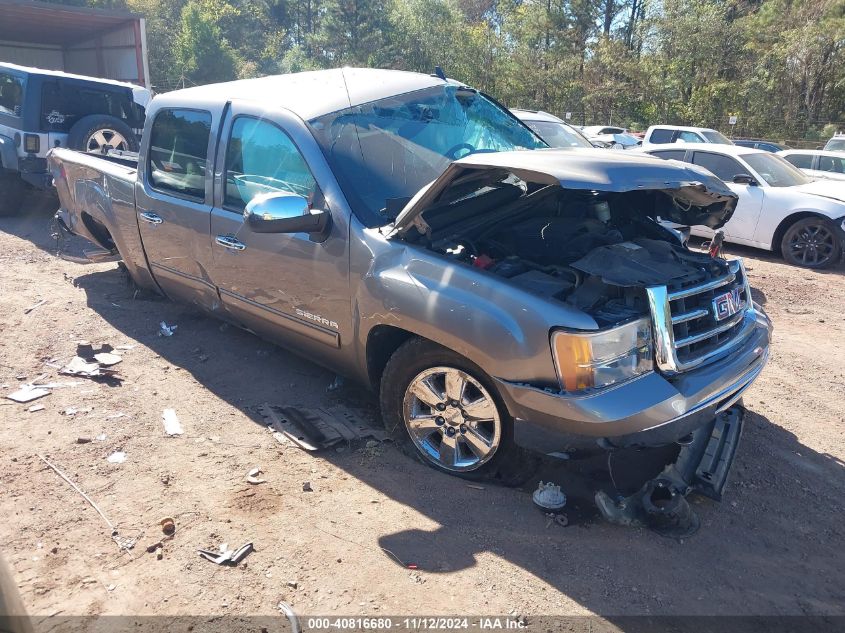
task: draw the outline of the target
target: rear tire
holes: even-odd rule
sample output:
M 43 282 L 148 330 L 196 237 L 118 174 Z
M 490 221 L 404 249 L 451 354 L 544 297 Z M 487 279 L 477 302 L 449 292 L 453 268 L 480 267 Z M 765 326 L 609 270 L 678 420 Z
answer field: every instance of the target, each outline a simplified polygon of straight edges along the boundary
M 829 267 L 839 262 L 842 254 L 842 244 L 835 227 L 828 219 L 816 216 L 801 219 L 790 226 L 785 232 L 781 242 L 781 253 L 785 261 L 793 265 L 814 269 L 820 269 Z
M 4 217 L 19 214 L 27 191 L 27 184 L 22 180 L 17 172 L 8 171 L 0 167 L 0 216 Z
M 389 432 L 402 435 L 420 460 L 439 471 L 471 480 L 486 480 L 509 486 L 520 485 L 533 475 L 540 459 L 515 445 L 513 438 L 513 422 L 498 393 L 492 380 L 476 365 L 453 351 L 420 338 L 414 338 L 401 345 L 388 361 L 381 379 L 380 403 L 383 420 Z
M 137 152 L 139 148 L 138 140 L 130 127 L 118 118 L 112 116 L 95 114 L 84 117 L 75 123 L 68 134 L 68 147 L 75 150 L 92 153 L 103 153 L 104 146 L 109 146 L 113 149 L 132 152 Z

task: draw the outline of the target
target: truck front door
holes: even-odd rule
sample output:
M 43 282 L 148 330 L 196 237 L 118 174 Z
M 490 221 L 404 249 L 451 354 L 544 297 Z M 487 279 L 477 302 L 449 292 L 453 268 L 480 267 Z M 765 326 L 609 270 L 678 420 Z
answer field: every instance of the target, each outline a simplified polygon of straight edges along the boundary
M 171 297 L 195 303 L 208 309 L 214 309 L 218 304 L 216 288 L 208 277 L 207 270 L 211 256 L 209 225 L 213 187 L 211 178 L 212 162 L 209 158 L 213 117 L 209 111 L 178 108 L 165 108 L 158 111 L 151 127 L 145 151 L 140 157 L 139 176 L 136 186 L 136 208 L 139 230 L 152 273 L 162 290 Z
M 255 105 L 241 105 L 234 103 L 226 116 L 215 162 L 215 193 L 211 221 L 212 258 L 210 274 L 218 289 L 223 308 L 248 328 L 293 347 L 326 358 L 335 357 L 343 339 L 350 340 L 352 333 L 348 275 L 348 222 L 341 210 L 327 203 L 327 192 L 337 187 L 317 146 L 303 122 L 287 111 L 267 111 Z M 253 233 L 243 219 L 244 208 L 256 196 L 272 192 L 294 193 L 307 199 L 312 209 L 319 208 L 332 214 L 332 224 L 326 237 L 317 243 L 306 234 Z

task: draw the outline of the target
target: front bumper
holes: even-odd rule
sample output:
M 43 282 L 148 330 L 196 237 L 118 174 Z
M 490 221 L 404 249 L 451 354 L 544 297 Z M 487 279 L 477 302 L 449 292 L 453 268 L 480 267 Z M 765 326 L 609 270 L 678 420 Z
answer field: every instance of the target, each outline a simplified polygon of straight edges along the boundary
M 497 379 L 499 390 L 511 415 L 515 420 L 515 442 L 523 447 L 546 453 L 564 453 L 600 448 L 664 445 L 685 437 L 723 412 L 739 399 L 760 373 L 767 362 L 771 335 L 771 324 L 767 316 L 759 309 L 748 310 L 750 333 L 739 346 L 723 357 L 699 368 L 670 377 L 653 372 L 632 381 L 591 394 L 573 396 Z

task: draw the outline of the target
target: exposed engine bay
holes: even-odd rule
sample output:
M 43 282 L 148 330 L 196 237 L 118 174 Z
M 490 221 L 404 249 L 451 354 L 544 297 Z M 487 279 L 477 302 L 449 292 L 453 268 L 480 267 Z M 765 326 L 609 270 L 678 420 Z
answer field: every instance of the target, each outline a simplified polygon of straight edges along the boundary
M 649 313 L 644 287 L 667 284 L 671 290 L 699 284 L 727 273 L 726 261 L 685 248 L 679 233 L 659 224 L 655 210 L 666 204 L 679 204 L 668 191 L 596 192 L 510 181 L 446 202 L 427 214 L 429 232 L 425 237 L 430 248 L 452 258 L 510 280 L 519 287 L 546 297 L 565 302 L 591 315 L 602 328 Z M 497 207 L 485 211 L 478 208 L 484 201 Z

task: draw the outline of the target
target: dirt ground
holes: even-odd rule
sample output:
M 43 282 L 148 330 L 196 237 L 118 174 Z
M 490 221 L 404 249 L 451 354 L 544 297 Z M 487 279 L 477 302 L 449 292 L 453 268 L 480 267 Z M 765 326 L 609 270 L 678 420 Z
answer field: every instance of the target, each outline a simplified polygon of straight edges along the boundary
M 35 615 L 146 614 L 186 615 L 275 614 L 282 599 L 303 615 L 599 614 L 603 616 L 727 614 L 766 615 L 845 614 L 845 467 L 845 268 L 819 273 L 792 268 L 760 251 L 730 249 L 746 258 L 755 296 L 776 323 L 771 363 L 744 399 L 750 413 L 724 502 L 694 500 L 703 525 L 695 536 L 678 542 L 644 530 L 608 526 L 592 510 L 588 493 L 579 496 L 575 483 L 593 476 L 597 486 L 607 484 L 604 469 L 549 461 L 526 488 L 471 487 L 464 481 L 436 473 L 389 443 L 311 454 L 276 442 L 256 409 L 263 403 L 313 406 L 340 403 L 375 418 L 374 398 L 353 384 L 328 392 L 333 374 L 249 334 L 162 299 L 134 294 L 116 263 L 86 264 L 55 258 L 48 208 L 25 217 L 0 219 L 0 394 L 46 373 L 46 380 L 78 381 L 37 401 L 41 411 L 3 399 L 0 408 L 0 539 L 27 608 Z M 82 342 L 134 347 L 122 352 L 121 381 L 106 383 L 60 376 L 50 364 L 68 362 Z M 539 479 L 559 482 L 570 495 L 571 526 L 551 526 L 531 504 L 530 491 Z M 103 519 L 36 456 L 43 454 L 89 494 L 125 537 L 142 536 L 130 553 L 119 552 Z M 197 548 L 215 548 L 224 541 L 234 548 L 251 541 L 256 548 L 239 567 L 219 567 L 197 556 Z M 176 536 L 164 543 L 162 560 L 144 550 L 161 538 L 159 519 L 170 516 L 177 522 Z M 181 437 L 164 437 L 161 411 L 174 407 L 185 431 Z M 258 464 L 267 484 L 246 484 L 245 473 Z M 160 320 L 179 327 L 172 337 L 158 336 Z M 126 452 L 125 463 L 110 463 L 106 458 L 115 451 Z

